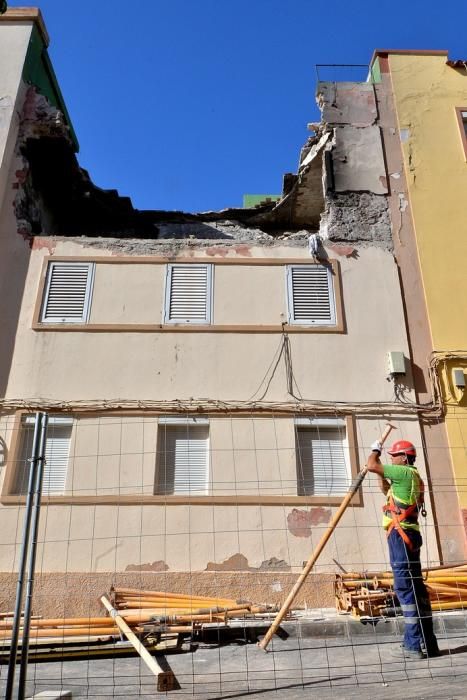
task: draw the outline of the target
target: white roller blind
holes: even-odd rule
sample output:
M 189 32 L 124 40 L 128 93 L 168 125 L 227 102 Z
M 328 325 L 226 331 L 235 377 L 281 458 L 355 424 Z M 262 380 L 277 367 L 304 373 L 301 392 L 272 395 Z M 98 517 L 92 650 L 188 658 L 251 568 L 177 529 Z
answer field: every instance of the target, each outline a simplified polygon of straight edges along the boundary
M 41 318 L 41 322 L 50 322 L 59 323 L 63 322 L 76 323 L 87 321 L 89 310 L 94 268 L 92 263 L 51 262 L 49 265 Z
M 192 424 L 181 425 L 165 424 L 159 426 L 157 465 L 157 479 L 156 492 L 160 494 L 182 494 L 199 495 L 207 493 L 209 460 L 209 426 L 205 425 L 196 426 Z
M 348 451 L 345 430 L 337 427 L 318 427 L 314 428 L 296 427 L 297 471 L 298 495 L 320 495 L 324 496 L 341 495 L 346 493 L 350 485 L 348 461 Z
M 42 494 L 60 494 L 64 492 L 66 483 L 72 427 L 72 419 L 51 418 L 48 425 L 46 438 L 45 461 L 42 490 Z M 28 419 L 22 427 L 22 438 L 20 454 L 20 464 L 18 465 L 16 489 L 18 493 L 25 493 L 27 489 L 31 456 L 34 428 L 33 419 Z
M 211 313 L 211 265 L 168 265 L 165 311 L 165 322 L 180 323 L 210 323 Z
M 330 267 L 320 265 L 288 266 L 288 291 L 289 323 L 313 325 L 336 325 L 336 316 L 332 274 Z

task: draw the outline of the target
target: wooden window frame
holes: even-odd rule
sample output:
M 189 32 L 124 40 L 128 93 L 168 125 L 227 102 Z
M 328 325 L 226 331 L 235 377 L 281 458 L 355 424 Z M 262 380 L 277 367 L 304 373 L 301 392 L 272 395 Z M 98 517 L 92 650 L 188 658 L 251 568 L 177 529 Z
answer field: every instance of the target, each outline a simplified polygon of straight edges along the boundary
M 467 119 L 462 116 L 463 111 L 467 114 L 467 107 L 456 107 L 455 110 L 458 123 L 461 140 L 464 152 L 464 158 L 467 162 L 467 138 L 466 129 L 464 125 L 467 123 Z
M 135 264 L 166 265 L 171 262 L 166 257 L 150 256 L 124 256 L 116 258 L 108 256 L 45 256 L 43 263 L 32 324 L 32 330 L 43 332 L 91 332 L 172 333 L 271 333 L 276 334 L 285 331 L 295 334 L 306 333 L 336 333 L 341 334 L 346 333 L 346 327 L 342 295 L 342 287 L 339 261 L 333 259 L 327 262 L 332 270 L 336 313 L 336 325 L 332 326 L 302 325 L 285 323 L 272 325 L 250 324 L 207 324 L 181 323 L 140 324 L 136 323 L 121 324 L 105 323 L 41 323 L 41 311 L 49 261 L 94 263 L 96 268 L 98 264 Z M 216 258 L 207 262 L 204 258 L 189 258 L 179 257 L 174 264 L 209 264 L 213 267 L 226 265 L 243 266 L 278 266 L 284 268 L 289 265 L 312 265 L 316 263 L 305 258 Z M 211 283 L 212 295 L 214 285 Z
M 125 494 L 85 495 L 79 496 L 69 495 L 43 495 L 41 503 L 45 505 L 71 505 L 75 506 L 104 505 L 118 505 L 147 506 L 162 505 L 201 506 L 210 505 L 239 506 L 244 505 L 279 506 L 311 506 L 316 505 L 332 507 L 341 505 L 342 497 L 301 496 L 297 495 L 213 495 L 193 496 L 181 495 Z M 16 474 L 16 466 L 21 444 L 20 435 L 22 416 L 30 412 L 20 410 L 14 416 L 13 435 L 8 453 L 0 501 L 1 505 L 24 505 L 27 497 L 12 493 Z M 355 419 L 353 415 L 345 415 L 350 458 L 351 478 L 355 478 L 359 471 L 358 449 L 357 445 Z M 82 411 L 72 416 L 95 418 L 111 415 L 108 413 Z M 353 498 L 350 505 L 358 507 L 363 507 L 362 492 L 360 488 Z M 160 412 L 131 412 L 132 416 L 139 415 L 143 416 L 166 417 L 167 415 Z M 271 412 L 271 416 L 294 420 L 295 416 L 288 413 Z M 111 414 L 123 417 L 130 415 L 122 410 Z M 263 417 L 268 415 L 268 411 L 262 411 L 259 415 Z M 249 412 L 241 415 L 251 417 L 253 413 Z M 53 413 L 59 415 L 59 411 Z

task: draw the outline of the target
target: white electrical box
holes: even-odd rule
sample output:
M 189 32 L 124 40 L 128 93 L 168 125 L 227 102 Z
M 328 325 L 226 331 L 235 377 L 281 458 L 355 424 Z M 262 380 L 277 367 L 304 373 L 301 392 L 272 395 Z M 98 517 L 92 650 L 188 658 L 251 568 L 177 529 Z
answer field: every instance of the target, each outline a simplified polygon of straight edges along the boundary
M 465 389 L 466 384 L 464 370 L 461 368 L 454 368 L 452 371 L 453 381 L 455 386 L 460 389 Z
M 403 352 L 395 351 L 387 351 L 387 370 L 389 375 L 406 375 L 405 357 Z

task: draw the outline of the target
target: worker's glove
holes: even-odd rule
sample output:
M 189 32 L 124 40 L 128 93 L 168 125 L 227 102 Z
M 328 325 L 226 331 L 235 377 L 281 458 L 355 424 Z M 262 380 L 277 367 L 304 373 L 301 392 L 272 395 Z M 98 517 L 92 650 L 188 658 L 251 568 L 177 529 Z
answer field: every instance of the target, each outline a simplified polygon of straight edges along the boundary
M 382 450 L 382 446 L 381 442 L 377 441 L 376 441 L 372 443 L 371 448 L 372 451 L 377 452 L 380 454 L 381 454 Z

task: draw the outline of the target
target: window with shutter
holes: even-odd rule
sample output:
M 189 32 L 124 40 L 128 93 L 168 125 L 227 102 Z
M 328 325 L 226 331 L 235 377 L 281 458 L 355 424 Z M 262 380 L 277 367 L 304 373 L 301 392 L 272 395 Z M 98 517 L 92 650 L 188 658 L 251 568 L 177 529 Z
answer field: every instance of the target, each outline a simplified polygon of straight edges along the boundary
M 72 418 L 66 417 L 50 416 L 48 421 L 42 491 L 44 495 L 62 494 L 65 490 L 68 467 L 70 445 L 73 422 Z M 27 493 L 32 448 L 35 417 L 27 416 L 23 421 L 21 431 L 21 442 L 19 454 L 19 463 L 16 470 L 16 482 L 14 490 L 18 495 Z
M 460 134 L 466 160 L 467 160 L 467 107 L 462 107 L 460 108 L 456 108 L 456 112 L 458 120 L 460 130 Z
M 461 111 L 461 116 L 462 124 L 464 132 L 464 135 L 467 136 L 467 110 L 465 111 Z
M 289 324 L 332 326 L 336 325 L 336 309 L 332 273 L 331 267 L 317 264 L 289 266 L 287 270 L 288 312 Z
M 41 316 L 41 321 L 47 323 L 82 323 L 88 320 L 94 272 L 94 263 L 51 262 L 48 267 L 46 284 Z
M 296 425 L 296 450 L 297 472 L 298 495 L 331 496 L 345 495 L 350 485 L 350 465 L 349 452 L 345 422 L 324 420 L 309 421 L 309 425 Z
M 181 265 L 168 265 L 167 274 L 165 304 L 165 323 L 211 323 L 212 270 L 212 266 L 193 264 Z
M 168 495 L 172 494 L 201 495 L 207 494 L 208 490 L 209 460 L 209 426 L 206 421 L 179 419 L 174 418 L 159 421 L 156 475 L 156 494 Z

